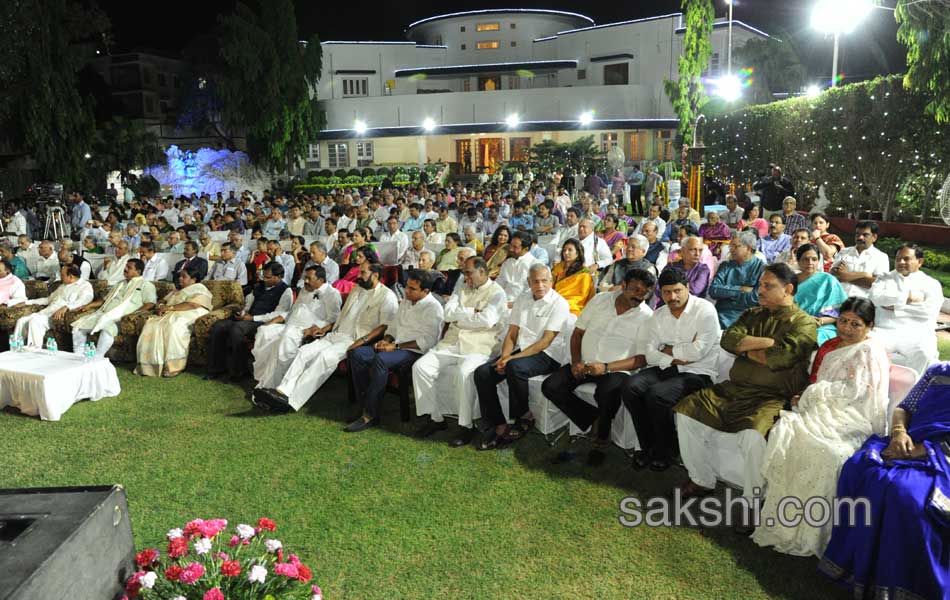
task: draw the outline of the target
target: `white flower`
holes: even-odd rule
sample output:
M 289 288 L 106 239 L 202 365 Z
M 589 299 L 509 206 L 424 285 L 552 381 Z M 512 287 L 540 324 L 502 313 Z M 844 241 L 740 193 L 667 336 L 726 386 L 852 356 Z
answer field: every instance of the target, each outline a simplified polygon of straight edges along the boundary
M 239 524 L 236 529 L 237 535 L 243 540 L 247 540 L 251 538 L 255 535 L 255 530 L 252 526 L 245 524 Z
M 268 552 L 273 554 L 282 548 L 282 544 L 280 541 L 272 539 L 266 539 L 264 544 Z
M 267 570 L 264 566 L 256 565 L 250 569 L 248 576 L 248 581 L 253 583 L 256 582 L 260 583 L 264 583 L 265 579 L 267 575 Z
M 180 595 L 173 598 L 171 599 L 174 600 L 188 600 L 183 596 Z
M 211 550 L 212 544 L 212 540 L 205 538 L 200 538 L 194 542 L 194 546 L 195 550 L 198 555 L 203 555 L 207 553 Z
M 139 578 L 139 582 L 143 588 L 149 589 L 153 588 L 157 578 L 157 574 L 154 572 L 147 572 Z
M 312 595 L 311 600 L 322 600 L 322 594 L 318 593 L 316 593 Z
M 170 529 L 167 534 L 167 538 L 169 541 L 183 536 L 183 530 L 180 528 Z

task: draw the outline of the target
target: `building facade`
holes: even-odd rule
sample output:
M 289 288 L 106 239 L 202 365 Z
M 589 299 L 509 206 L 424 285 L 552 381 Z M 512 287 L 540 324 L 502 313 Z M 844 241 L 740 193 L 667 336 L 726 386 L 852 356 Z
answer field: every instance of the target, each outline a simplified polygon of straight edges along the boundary
M 305 169 L 333 169 L 396 164 L 421 164 L 431 161 L 457 163 L 461 172 L 494 171 L 504 162 L 525 157 L 528 148 L 542 140 L 571 141 L 591 134 L 604 150 L 619 145 L 629 161 L 671 160 L 677 120 L 663 90 L 664 79 L 675 79 L 685 29 L 681 13 L 600 25 L 584 15 L 564 11 L 533 9 L 489 9 L 433 16 L 410 24 L 405 31 L 407 41 L 323 41 L 323 70 L 315 93 L 326 116 L 326 127 L 311 145 Z M 717 20 L 712 35 L 713 54 L 708 71 L 710 79 L 725 74 L 729 23 Z M 733 21 L 733 48 L 767 34 L 738 21 Z

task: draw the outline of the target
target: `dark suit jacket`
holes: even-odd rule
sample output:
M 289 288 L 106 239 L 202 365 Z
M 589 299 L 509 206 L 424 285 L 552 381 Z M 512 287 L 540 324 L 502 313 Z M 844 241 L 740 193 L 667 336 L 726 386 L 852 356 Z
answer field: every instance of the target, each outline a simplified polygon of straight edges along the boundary
M 191 259 L 191 263 L 197 268 L 200 278 L 203 280 L 207 278 L 209 266 L 207 260 L 198 256 L 196 256 Z M 178 273 L 182 268 L 184 266 L 187 259 L 185 259 L 175 264 L 172 275 L 173 281 L 177 287 L 178 279 Z

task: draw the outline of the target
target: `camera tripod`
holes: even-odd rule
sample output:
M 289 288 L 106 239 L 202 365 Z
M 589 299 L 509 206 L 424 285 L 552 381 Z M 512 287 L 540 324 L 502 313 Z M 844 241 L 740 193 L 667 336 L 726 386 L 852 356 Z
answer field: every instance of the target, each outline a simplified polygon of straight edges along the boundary
M 63 215 L 63 209 L 58 206 L 48 206 L 47 208 L 43 239 L 60 239 L 66 236 L 66 227 Z M 52 237 L 49 236 L 52 232 Z

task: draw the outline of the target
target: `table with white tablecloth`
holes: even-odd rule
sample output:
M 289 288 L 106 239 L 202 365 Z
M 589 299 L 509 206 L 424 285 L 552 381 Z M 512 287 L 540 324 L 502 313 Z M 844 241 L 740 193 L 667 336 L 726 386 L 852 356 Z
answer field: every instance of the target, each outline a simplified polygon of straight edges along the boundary
M 21 352 L 0 352 L 0 408 L 10 405 L 17 408 L 26 415 L 38 416 L 43 420 L 57 421 L 75 403 L 83 399 L 96 400 L 119 395 L 121 389 L 115 368 L 107 358 L 98 357 L 88 360 L 71 353 L 61 352 L 51 353 L 45 350 L 27 349 Z

